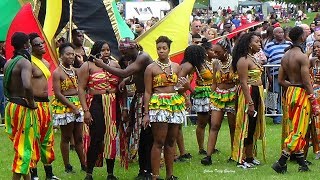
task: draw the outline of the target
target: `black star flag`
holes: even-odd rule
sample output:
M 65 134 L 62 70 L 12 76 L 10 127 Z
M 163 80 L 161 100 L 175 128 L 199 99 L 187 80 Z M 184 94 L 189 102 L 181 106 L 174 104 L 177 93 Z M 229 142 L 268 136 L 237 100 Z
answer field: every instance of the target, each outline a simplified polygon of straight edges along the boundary
M 78 29 L 83 30 L 85 34 L 93 41 L 101 40 L 105 40 L 109 43 L 111 50 L 113 56 L 119 57 L 118 46 L 118 41 L 122 38 L 127 37 L 134 38 L 134 36 L 130 29 L 122 18 L 120 14 L 114 1 L 112 0 L 43 0 L 36 0 L 35 5 L 35 12 L 38 12 L 38 18 L 41 24 L 44 25 L 44 30 L 46 25 L 58 20 L 55 34 L 56 37 L 61 37 L 61 33 L 67 32 L 69 27 L 68 25 L 71 14 L 73 27 L 77 27 Z M 49 10 L 50 7 L 60 7 L 61 10 L 52 11 L 52 9 Z M 71 2 L 72 7 L 70 12 L 70 1 Z M 49 21 L 52 17 L 55 21 Z M 46 23 L 47 18 L 49 23 Z M 50 14 L 47 13 L 50 11 Z

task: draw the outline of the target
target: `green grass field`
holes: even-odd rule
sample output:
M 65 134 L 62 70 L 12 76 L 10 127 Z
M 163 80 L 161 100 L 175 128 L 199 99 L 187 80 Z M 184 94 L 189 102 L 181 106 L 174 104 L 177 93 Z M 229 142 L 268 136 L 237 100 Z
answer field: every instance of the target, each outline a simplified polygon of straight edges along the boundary
M 320 161 L 314 160 L 315 155 L 312 152 L 312 148 L 310 148 L 309 158 L 308 159 L 314 164 L 310 166 L 311 172 L 302 173 L 298 173 L 298 164 L 288 162 L 288 173 L 284 175 L 277 175 L 271 168 L 272 163 L 279 158 L 280 151 L 281 129 L 281 125 L 273 125 L 272 120 L 269 119 L 267 123 L 267 162 L 262 162 L 263 164 L 252 169 L 245 170 L 236 167 L 234 163 L 227 163 L 227 160 L 230 154 L 230 139 L 228 133 L 227 122 L 224 121 L 219 135 L 217 147 L 222 153 L 212 155 L 213 161 L 213 165 L 209 166 L 205 166 L 201 165 L 200 161 L 203 156 L 198 154 L 198 150 L 195 133 L 195 126 L 191 125 L 183 129 L 184 133 L 186 150 L 194 156 L 190 161 L 184 162 L 179 162 L 174 164 L 174 174 L 182 180 L 198 180 L 221 179 L 315 179 L 319 177 L 320 169 Z M 55 174 L 63 180 L 66 179 L 84 179 L 85 173 L 80 171 L 80 164 L 74 151 L 70 152 L 71 162 L 77 172 L 74 174 L 69 174 L 65 173 L 59 146 L 60 140 L 60 131 L 55 134 L 55 145 L 56 159 L 53 164 Z M 13 151 L 12 144 L 7 137 L 2 126 L 0 129 L 1 144 L 0 149 L 0 179 L 11 179 L 11 165 L 13 157 Z M 138 171 L 138 163 L 129 164 L 129 170 L 125 170 L 119 166 L 119 161 L 116 160 L 115 174 L 119 179 L 126 180 L 134 179 Z M 106 179 L 106 167 L 94 169 L 94 179 L 98 180 Z M 45 177 L 41 163 L 40 162 L 38 171 L 41 180 Z M 165 170 L 164 167 L 161 171 L 161 176 L 165 177 Z M 261 160 L 261 155 L 259 150 L 257 158 Z M 209 135 L 207 131 L 205 135 Z
M 310 25 L 311 21 L 312 23 L 314 18 L 315 18 L 316 12 L 311 12 L 313 13 L 307 13 L 307 19 L 303 20 L 302 23 L 309 25 Z M 287 23 L 281 23 L 282 27 L 284 27 L 289 26 L 294 27 L 295 21 L 296 20 L 291 20 Z

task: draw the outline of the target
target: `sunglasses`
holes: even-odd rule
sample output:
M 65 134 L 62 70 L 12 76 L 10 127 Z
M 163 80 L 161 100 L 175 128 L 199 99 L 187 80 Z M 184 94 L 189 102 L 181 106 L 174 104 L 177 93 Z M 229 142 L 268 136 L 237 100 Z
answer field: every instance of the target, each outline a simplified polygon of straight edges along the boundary
M 46 43 L 43 41 L 42 42 L 33 44 L 32 46 L 36 46 L 34 47 L 40 46 Z

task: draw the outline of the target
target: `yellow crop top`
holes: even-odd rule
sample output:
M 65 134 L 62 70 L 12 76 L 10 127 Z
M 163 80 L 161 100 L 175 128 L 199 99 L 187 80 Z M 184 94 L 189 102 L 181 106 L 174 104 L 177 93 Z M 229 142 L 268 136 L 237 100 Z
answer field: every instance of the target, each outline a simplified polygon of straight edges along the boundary
M 76 89 L 78 88 L 77 79 L 76 77 L 69 77 L 67 78 L 60 83 L 60 86 L 62 91 L 66 91 L 70 89 Z
M 255 84 L 253 83 L 257 82 L 261 80 L 262 73 L 262 70 L 260 69 L 251 69 L 253 70 L 248 70 L 248 84 Z
M 197 72 L 198 78 L 197 76 L 196 84 L 199 86 L 211 86 L 212 84 L 213 75 L 211 71 L 208 69 L 203 68 L 198 74 Z
M 228 72 L 224 73 L 219 70 L 220 71 L 216 71 L 215 78 L 216 79 L 216 83 L 220 83 L 218 84 L 223 83 L 227 84 L 230 83 L 235 83 L 238 79 L 238 78 L 237 74 L 232 72 Z
M 178 78 L 176 73 L 172 73 L 174 74 L 172 76 L 168 76 L 164 73 L 160 73 L 162 74 L 159 74 L 153 77 L 153 88 L 167 86 L 172 86 L 176 85 L 177 81 L 178 83 Z

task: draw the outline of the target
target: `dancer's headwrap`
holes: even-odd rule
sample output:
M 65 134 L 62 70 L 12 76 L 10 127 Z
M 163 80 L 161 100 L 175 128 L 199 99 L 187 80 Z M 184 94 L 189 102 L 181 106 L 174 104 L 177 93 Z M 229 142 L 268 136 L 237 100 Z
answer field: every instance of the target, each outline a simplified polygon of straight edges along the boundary
M 121 39 L 119 42 L 118 47 L 119 45 L 119 50 L 124 50 L 128 49 L 137 48 L 137 43 L 133 40 L 132 40 L 129 38 L 123 38 L 125 39 Z
M 231 43 L 229 39 L 227 38 L 223 38 L 221 39 L 216 43 L 225 49 L 228 53 L 231 53 Z

